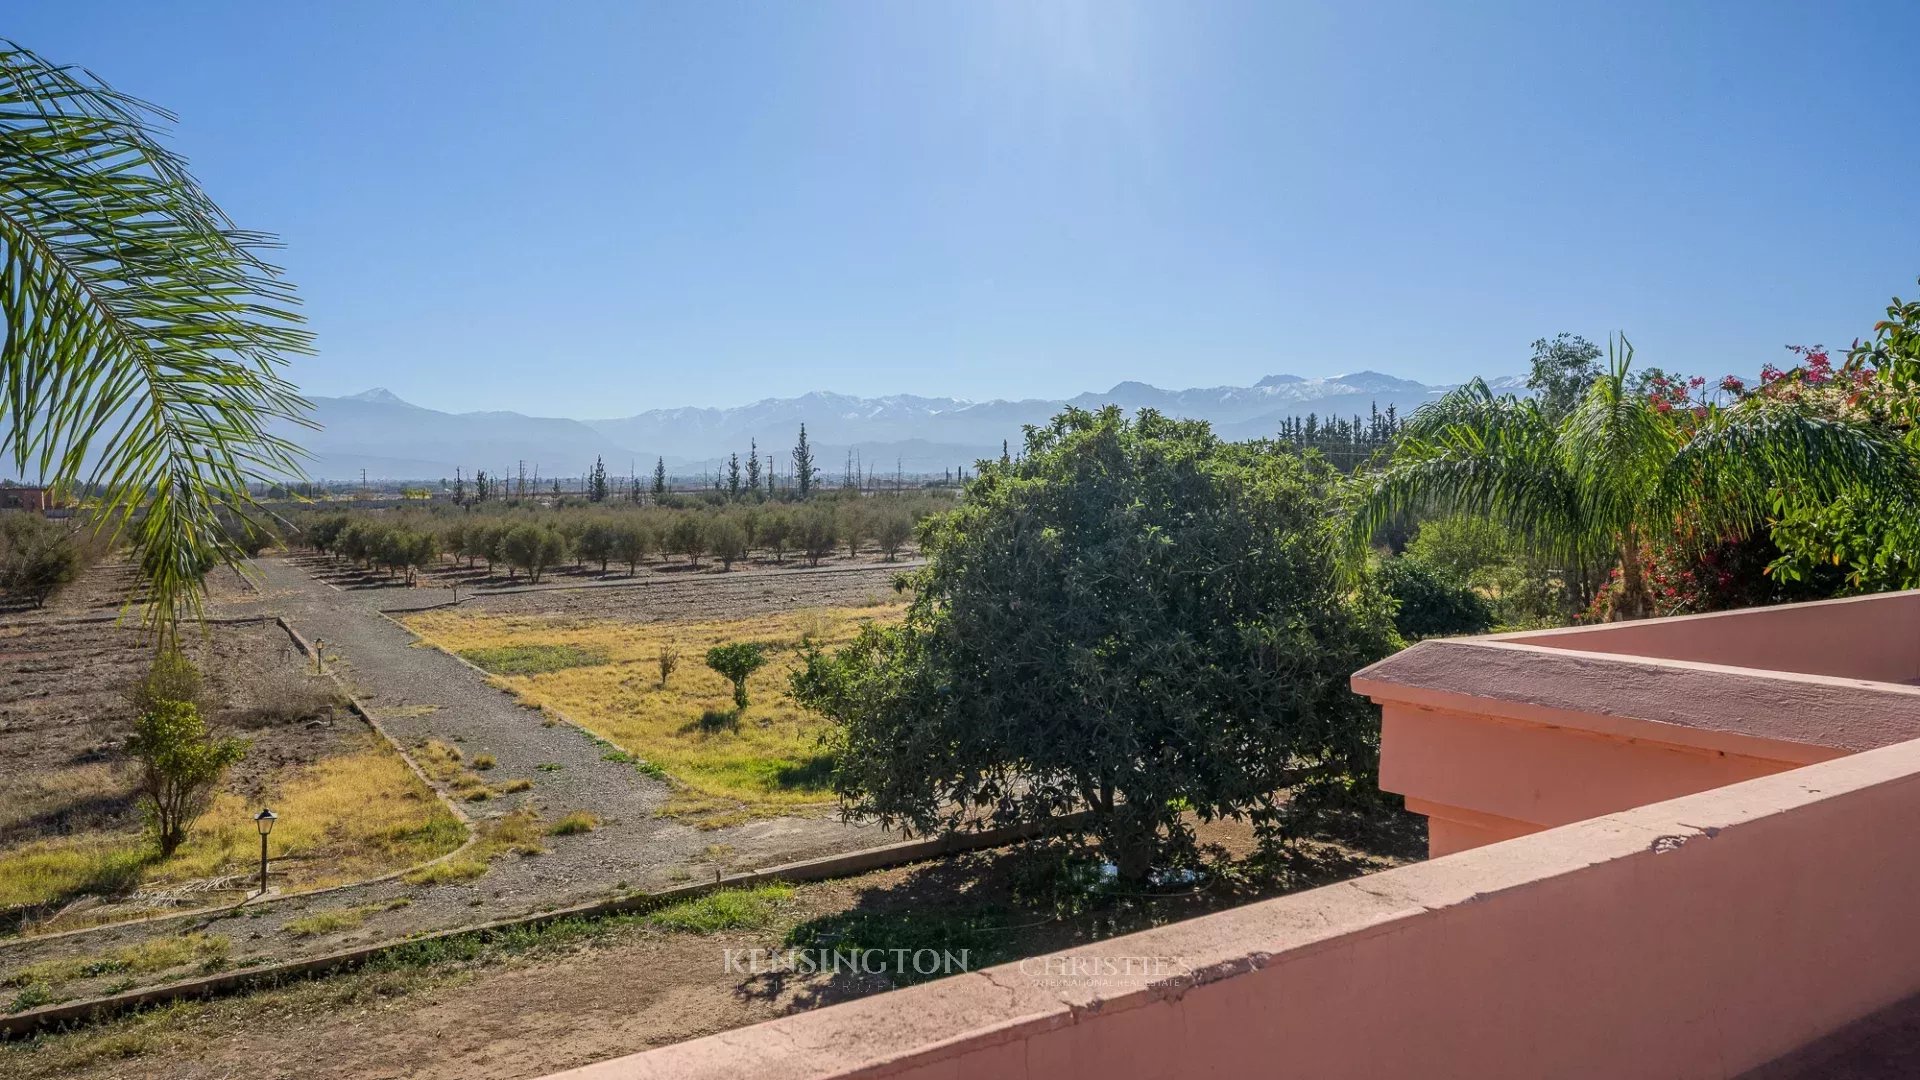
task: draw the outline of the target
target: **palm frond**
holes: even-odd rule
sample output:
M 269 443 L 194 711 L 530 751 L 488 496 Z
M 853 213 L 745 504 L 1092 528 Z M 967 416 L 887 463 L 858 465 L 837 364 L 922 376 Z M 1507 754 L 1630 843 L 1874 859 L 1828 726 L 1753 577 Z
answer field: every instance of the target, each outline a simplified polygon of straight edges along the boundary
M 1863 489 L 1871 497 L 1920 512 L 1920 475 L 1912 452 L 1885 432 L 1820 416 L 1802 404 L 1755 396 L 1714 414 L 1677 453 L 1658 486 L 1658 501 L 1668 512 L 1689 518 L 1705 536 L 1739 536 L 1764 523 L 1775 510 L 1775 502 L 1803 506 L 1829 502 L 1849 491 Z
M 133 543 L 149 585 L 148 621 L 169 628 L 182 611 L 199 611 L 199 584 L 208 566 L 238 554 L 221 525 L 222 510 L 245 519 L 253 510 L 247 483 L 298 474 L 300 450 L 267 429 L 277 419 L 304 423 L 308 407 L 280 372 L 291 354 L 310 351 L 311 336 L 300 327 L 293 290 L 261 255 L 272 238 L 236 228 L 196 183 L 181 159 L 159 143 L 155 130 L 172 118 L 78 70 L 54 66 L 14 43 L 0 40 L 0 352 L 0 407 L 8 421 L 4 442 L 18 470 L 63 487 L 85 482 L 101 499 L 100 527 Z
M 1495 395 L 1477 379 L 1416 410 L 1389 464 L 1368 480 L 1351 523 L 1350 541 L 1363 546 L 1383 524 L 1403 515 L 1466 513 L 1499 521 L 1537 553 L 1553 558 L 1589 554 L 1597 539 L 1578 499 L 1579 489 L 1558 452 L 1556 429 L 1534 400 Z
M 1629 381 L 1633 357 L 1632 346 L 1622 333 L 1609 343 L 1609 369 L 1594 381 L 1561 428 L 1560 444 L 1569 474 L 1577 479 L 1578 497 L 1584 516 L 1598 528 L 1617 534 L 1639 519 L 1645 501 L 1679 447 L 1672 425 L 1659 414 L 1645 395 L 1635 391 Z

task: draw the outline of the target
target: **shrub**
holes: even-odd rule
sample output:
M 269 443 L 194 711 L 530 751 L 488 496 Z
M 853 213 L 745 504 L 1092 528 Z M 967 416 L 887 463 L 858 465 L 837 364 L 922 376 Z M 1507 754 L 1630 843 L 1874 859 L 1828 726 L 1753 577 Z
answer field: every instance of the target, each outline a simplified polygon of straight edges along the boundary
M 1462 580 L 1417 558 L 1403 557 L 1382 560 L 1374 574 L 1383 591 L 1397 603 L 1393 624 L 1403 637 L 1412 640 L 1429 637 L 1483 633 L 1494 625 L 1494 611 L 1488 600 Z
M 765 664 L 765 656 L 762 646 L 757 643 L 737 642 L 712 647 L 706 654 L 706 661 L 709 667 L 730 680 L 733 685 L 734 701 L 738 709 L 745 709 L 748 705 L 746 681 L 750 675 Z
M 226 770 L 245 756 L 247 741 L 236 738 L 218 738 L 209 733 L 195 705 L 187 701 L 159 701 L 138 716 L 126 749 L 140 764 L 138 790 L 163 856 L 170 856 L 185 840 L 192 826 L 207 809 Z
M 190 659 L 177 649 L 169 648 L 158 653 L 144 675 L 127 688 L 126 697 L 136 715 L 146 714 L 164 703 L 189 701 L 205 712 L 211 712 L 215 706 L 206 690 L 202 674 Z
M 680 657 L 680 653 L 677 647 L 667 643 L 660 643 L 656 655 L 660 689 L 666 689 L 672 674 L 677 667 Z
M 25 601 L 39 607 L 56 592 L 77 577 L 84 563 L 83 553 L 67 530 L 35 514 L 10 511 L 0 514 L 0 594 L 14 602 Z

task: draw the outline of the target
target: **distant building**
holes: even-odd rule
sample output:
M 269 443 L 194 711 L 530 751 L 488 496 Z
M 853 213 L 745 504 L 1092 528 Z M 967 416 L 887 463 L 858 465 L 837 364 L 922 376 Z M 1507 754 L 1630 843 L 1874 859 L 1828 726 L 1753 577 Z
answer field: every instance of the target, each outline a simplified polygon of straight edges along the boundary
M 39 487 L 0 485 L 0 510 L 15 509 L 37 512 L 44 512 L 52 506 L 53 501 L 47 488 Z

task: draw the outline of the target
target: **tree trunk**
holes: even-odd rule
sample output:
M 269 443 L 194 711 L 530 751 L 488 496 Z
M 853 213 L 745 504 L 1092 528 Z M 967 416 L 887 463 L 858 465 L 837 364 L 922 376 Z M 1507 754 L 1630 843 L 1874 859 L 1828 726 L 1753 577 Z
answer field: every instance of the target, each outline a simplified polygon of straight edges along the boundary
M 1637 530 L 1630 524 L 1623 532 L 1621 540 L 1621 590 L 1614 606 L 1613 621 L 1625 621 L 1645 618 L 1652 614 L 1652 599 L 1644 574 Z

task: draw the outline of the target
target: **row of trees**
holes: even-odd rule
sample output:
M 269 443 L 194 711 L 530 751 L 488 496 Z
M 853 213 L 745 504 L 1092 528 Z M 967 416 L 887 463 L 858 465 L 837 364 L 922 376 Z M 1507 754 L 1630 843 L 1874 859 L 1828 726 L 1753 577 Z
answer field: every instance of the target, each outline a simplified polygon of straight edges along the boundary
M 747 504 L 724 507 L 525 507 L 498 512 L 368 511 L 317 513 L 298 521 L 299 540 L 312 548 L 413 581 L 414 574 L 446 558 L 463 559 L 469 567 L 507 568 L 509 578 L 523 574 L 537 583 L 548 570 L 568 563 L 602 573 L 622 565 L 630 575 L 651 559 L 677 557 L 696 567 L 708 557 L 728 568 L 756 553 L 783 563 L 790 557 L 815 565 L 839 549 L 853 556 L 876 549 L 892 560 L 905 550 L 919 521 L 948 502 L 937 496 L 818 498 L 799 504 Z

